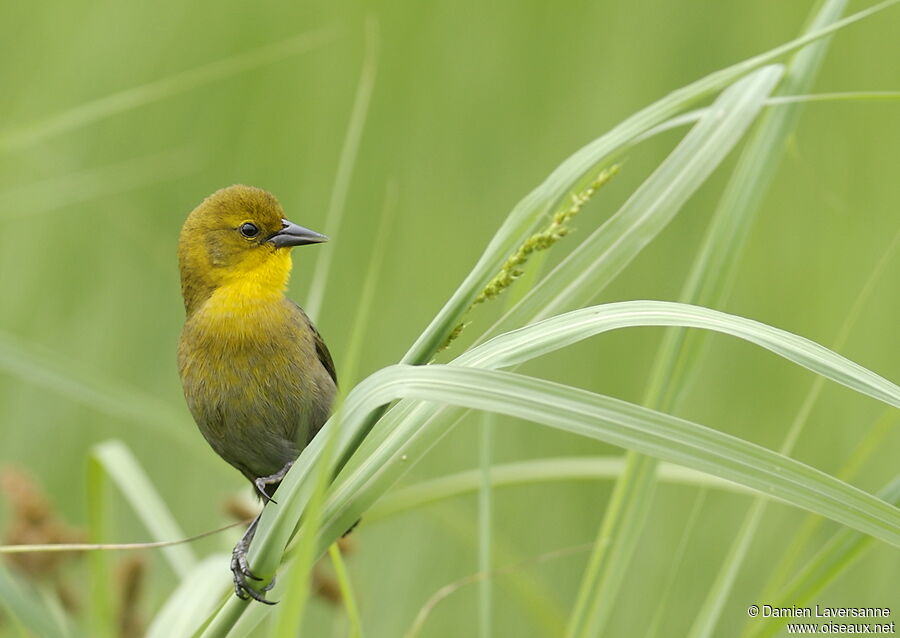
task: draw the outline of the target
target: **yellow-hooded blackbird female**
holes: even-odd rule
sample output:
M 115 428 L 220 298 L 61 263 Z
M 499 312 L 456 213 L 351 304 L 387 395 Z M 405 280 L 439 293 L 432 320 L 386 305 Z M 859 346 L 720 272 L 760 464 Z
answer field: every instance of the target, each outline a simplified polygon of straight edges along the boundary
M 275 197 L 259 188 L 237 185 L 215 192 L 190 213 L 181 230 L 178 251 L 186 318 L 178 349 L 179 370 L 188 407 L 206 440 L 221 457 L 244 474 L 267 503 L 294 460 L 328 419 L 336 389 L 336 372 L 325 342 L 302 309 L 284 296 L 292 264 L 291 247 L 326 242 L 323 235 L 289 222 Z M 233 551 L 231 564 L 237 596 L 265 602 L 265 588 L 257 588 L 249 580 L 259 580 L 250 570 L 246 556 L 258 522 L 257 516 Z

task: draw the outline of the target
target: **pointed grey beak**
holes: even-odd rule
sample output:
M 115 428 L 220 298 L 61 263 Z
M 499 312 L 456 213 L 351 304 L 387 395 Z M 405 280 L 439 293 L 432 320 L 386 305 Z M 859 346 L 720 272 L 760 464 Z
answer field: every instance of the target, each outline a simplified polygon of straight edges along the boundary
M 282 221 L 283 226 L 281 230 L 270 236 L 266 241 L 277 247 L 289 247 L 306 245 L 320 243 L 328 241 L 328 237 L 284 219 Z

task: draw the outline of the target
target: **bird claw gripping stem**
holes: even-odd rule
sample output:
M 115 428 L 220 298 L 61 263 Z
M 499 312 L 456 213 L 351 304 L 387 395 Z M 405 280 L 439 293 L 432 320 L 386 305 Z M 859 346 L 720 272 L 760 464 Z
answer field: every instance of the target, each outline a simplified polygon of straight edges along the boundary
M 252 599 L 273 606 L 276 602 L 265 599 L 265 593 L 272 589 L 276 583 L 274 578 L 266 585 L 261 587 L 251 581 L 262 581 L 263 579 L 255 575 L 250 568 L 247 557 L 250 545 L 254 538 L 261 513 L 252 522 L 234 548 L 230 565 L 233 576 L 235 595 L 242 600 Z M 290 461 L 276 473 L 254 479 L 253 483 L 266 503 L 277 503 L 268 493 L 266 488 L 273 485 L 277 487 L 293 465 L 293 461 Z
M 235 595 L 242 600 L 247 600 L 251 598 L 261 603 L 269 605 L 277 604 L 277 601 L 270 601 L 265 598 L 265 593 L 272 589 L 276 583 L 274 578 L 266 585 L 260 588 L 254 583 L 249 582 L 249 580 L 259 581 L 263 580 L 251 571 L 247 558 L 247 554 L 252 540 L 255 534 L 257 525 L 260 517 L 256 517 L 233 549 L 230 566 L 233 576 Z
M 276 473 L 266 476 L 257 478 L 253 481 L 255 486 L 263 499 L 266 503 L 278 503 L 266 492 L 266 487 L 272 485 L 278 485 L 284 478 L 292 466 L 295 461 L 290 461 Z

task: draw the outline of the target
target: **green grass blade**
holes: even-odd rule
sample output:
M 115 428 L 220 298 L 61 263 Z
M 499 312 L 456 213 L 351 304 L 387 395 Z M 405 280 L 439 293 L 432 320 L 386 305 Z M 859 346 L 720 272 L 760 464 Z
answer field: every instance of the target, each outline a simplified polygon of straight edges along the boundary
M 107 552 L 98 551 L 89 553 L 88 558 L 90 578 L 88 621 L 92 633 L 96 635 L 108 635 L 112 633 L 112 591 L 110 586 L 111 574 Z M 107 491 L 107 474 L 102 464 L 95 456 L 90 456 L 87 465 L 87 508 L 88 542 L 99 544 L 106 541 Z
M 763 104 L 766 108 L 813 103 L 851 102 L 857 101 L 864 102 L 896 101 L 900 99 L 900 91 L 850 91 L 846 92 L 838 92 L 790 95 L 779 95 L 768 98 Z M 690 111 L 669 119 L 639 136 L 635 142 L 640 142 L 670 130 L 695 123 L 707 112 L 707 107 Z
M 261 605 L 248 609 L 246 602 L 240 600 L 235 596 L 229 596 L 225 602 L 213 616 L 207 620 L 203 627 L 193 635 L 197 638 L 243 638 L 251 635 L 256 629 L 258 624 L 270 610 L 263 610 Z M 279 589 L 277 585 L 272 591 L 273 596 Z
M 162 541 L 182 538 L 186 537 L 163 500 L 130 450 L 120 441 L 109 441 L 95 446 L 93 450 L 93 457 L 103 468 L 108 476 L 116 485 L 154 540 Z M 197 565 L 197 559 L 192 549 L 188 545 L 182 544 L 162 548 L 162 553 L 175 574 L 180 578 L 184 578 Z
M 625 465 L 624 456 L 608 457 L 568 457 L 540 459 L 493 465 L 490 471 L 490 479 L 493 488 L 527 485 L 536 483 L 611 480 L 619 477 Z M 365 521 L 367 526 L 404 512 L 415 510 L 452 498 L 477 492 L 482 482 L 482 470 L 474 469 L 440 477 L 395 490 L 376 503 L 372 509 L 366 512 Z M 740 494 L 751 493 L 747 489 L 729 481 L 681 466 L 667 463 L 659 463 L 657 480 L 663 483 L 696 487 L 703 486 Z
M 500 268 L 505 260 L 531 233 L 545 215 L 552 214 L 569 193 L 578 192 L 595 176 L 596 172 L 646 132 L 708 96 L 726 87 L 742 76 L 793 51 L 896 4 L 899 0 L 887 0 L 816 31 L 811 32 L 768 51 L 711 74 L 673 92 L 636 113 L 568 158 L 540 185 L 516 205 L 494 236 L 469 274 L 403 358 L 401 362 L 417 364 L 428 362 L 478 294 Z
M 226 591 L 222 577 L 222 571 L 230 556 L 222 554 L 214 554 L 204 559 L 188 572 L 157 613 L 147 629 L 146 638 L 169 638 L 177 636 L 191 636 L 203 621 L 220 603 Z
M 606 545 L 611 539 L 631 539 L 632 548 L 636 544 L 641 532 L 643 521 L 649 511 L 652 500 L 640 496 L 648 490 L 646 484 L 655 482 L 655 466 L 639 474 L 639 480 L 620 483 L 620 487 L 612 491 L 597 537 L 594 549 L 584 570 L 566 630 L 566 638 L 594 635 L 605 619 L 602 597 L 608 596 L 608 592 L 617 590 L 619 576 L 610 576 L 610 571 L 603 568 L 606 555 L 605 551 Z M 629 509 L 632 515 L 625 515 L 621 512 Z
M 841 529 L 814 555 L 810 558 L 788 587 L 774 598 L 764 601 L 773 606 L 786 607 L 791 605 L 806 606 L 809 602 L 841 573 L 858 560 L 874 543 L 871 537 L 849 529 Z M 766 638 L 776 634 L 791 618 L 767 618 L 765 622 L 757 623 L 758 630 L 751 634 L 752 638 Z M 877 494 L 886 502 L 900 506 L 900 475 Z
M 792 95 L 781 95 L 774 97 L 767 101 L 767 106 L 776 106 L 808 103 L 857 101 L 866 102 L 895 101 L 900 100 L 900 91 L 849 91 L 845 92 L 838 92 Z
M 33 124 L 0 133 L 0 152 L 17 151 L 58 135 L 86 126 L 112 116 L 180 94 L 199 87 L 297 55 L 323 45 L 332 39 L 330 31 L 320 30 L 301 34 L 285 40 L 185 71 L 136 87 L 103 97 L 66 110 Z
M 583 338 L 601 331 L 631 325 L 672 325 L 701 327 L 724 331 L 739 337 L 752 340 L 795 361 L 800 361 L 835 380 L 841 379 L 855 386 L 859 384 L 844 376 L 848 370 L 854 378 L 858 372 L 854 363 L 845 367 L 845 359 L 833 353 L 820 359 L 820 354 L 827 351 L 800 338 L 748 320 L 730 318 L 724 313 L 666 302 L 624 302 L 567 313 L 566 319 L 554 318 L 497 338 L 460 357 L 457 361 L 461 364 L 489 367 L 519 363 L 522 358 L 535 356 L 547 352 L 539 344 L 544 340 L 557 348 L 573 343 L 572 334 L 554 324 L 559 321 L 578 325 Z M 349 501 L 353 495 L 370 494 L 362 500 L 370 505 L 410 464 L 399 462 L 390 467 L 384 465 L 387 459 L 401 458 L 404 453 L 414 460 L 449 429 L 438 419 L 432 419 L 428 426 L 435 430 L 432 438 L 417 441 L 419 424 L 441 410 L 433 406 L 412 406 L 402 403 L 389 413 L 359 451 L 360 459 L 345 470 L 344 480 L 337 488 L 336 498 Z M 862 373 L 867 380 L 858 379 L 865 393 L 895 404 L 898 399 L 896 386 L 870 373 Z M 582 321 L 598 309 L 600 314 L 592 321 Z M 509 355 L 524 348 L 522 357 Z M 348 438 L 354 434 L 345 429 Z M 346 516 L 359 515 L 360 510 Z
M 857 364 L 808 339 L 757 321 L 702 307 L 674 302 L 656 301 L 627 301 L 588 307 L 562 314 L 499 336 L 463 354 L 453 362 L 458 365 L 503 368 L 517 365 L 610 330 L 642 326 L 658 326 L 696 328 L 730 335 L 755 344 L 829 379 L 890 405 L 900 408 L 900 395 L 895 384 Z
M 478 625 L 480 638 L 491 638 L 493 622 L 492 616 L 493 598 L 491 571 L 493 563 L 492 552 L 492 539 L 493 485 L 491 468 L 493 453 L 492 442 L 496 416 L 485 412 L 480 423 L 479 440 L 480 479 L 478 493 L 478 571 L 487 575 L 479 581 Z
M 662 590 L 662 595 L 658 597 L 653 615 L 649 623 L 645 638 L 656 638 L 659 634 L 670 598 L 676 591 L 675 585 L 680 567 L 684 564 L 686 553 L 694 534 L 694 526 L 706 502 L 708 489 L 699 490 L 681 533 L 678 545 L 673 553 Z
M 761 600 L 774 600 L 784 588 L 789 578 L 793 577 L 801 569 L 796 566 L 804 548 L 808 547 L 826 521 L 814 515 L 808 515 L 797 528 L 790 542 L 786 544 L 781 557 L 776 567 L 772 569 L 765 585 L 756 599 Z M 849 482 L 861 466 L 868 463 L 874 453 L 882 447 L 887 436 L 894 431 L 900 421 L 900 415 L 895 410 L 887 409 L 868 432 L 841 469 L 834 476 Z M 746 637 L 750 631 L 745 630 L 740 636 Z
M 757 344 L 829 378 L 892 405 L 900 401 L 897 387 L 883 378 L 808 340 L 760 323 L 707 309 L 669 302 L 637 301 L 610 304 L 573 311 L 498 337 L 460 356 L 453 364 L 489 368 L 515 365 L 605 331 L 632 326 L 673 326 L 702 328 L 730 334 Z M 414 432 L 408 429 L 440 412 L 440 408 L 433 406 L 414 406 L 402 402 L 390 412 L 366 440 L 343 474 L 353 476 L 342 488 L 349 493 L 370 488 L 371 472 L 388 457 L 397 454 Z M 314 440 L 301 457 L 305 461 L 295 465 L 282 487 L 289 499 L 302 499 L 298 485 L 304 480 L 310 460 L 318 456 L 320 447 Z M 350 427 L 341 426 L 342 448 L 352 448 L 359 433 Z
M 333 435 L 318 463 L 314 473 L 315 485 L 313 494 L 304 513 L 305 533 L 300 536 L 295 553 L 295 558 L 284 577 L 287 587 L 281 588 L 282 600 L 275 619 L 275 625 L 269 635 L 273 638 L 293 638 L 302 634 L 302 626 L 311 588 L 311 573 L 314 565 L 319 556 L 316 552 L 315 535 L 321 525 L 323 504 L 330 471 L 330 461 L 333 456 Z M 253 560 L 254 570 L 257 563 L 268 563 L 263 556 L 262 560 Z M 268 575 L 263 571 L 262 576 Z M 250 558 L 254 559 L 252 552 Z
M 18 634 L 24 637 L 29 636 L 39 636 L 43 638 L 71 638 L 72 633 L 65 623 L 63 618 L 50 607 L 42 598 L 38 592 L 22 582 L 22 578 L 16 576 L 0 564 L 0 609 L 4 610 L 8 619 L 13 621 L 19 629 Z
M 714 631 L 722 610 L 747 554 L 765 510 L 767 503 L 762 499 L 755 499 L 746 513 L 737 534 L 724 558 L 720 569 L 690 628 L 688 636 L 709 636 Z

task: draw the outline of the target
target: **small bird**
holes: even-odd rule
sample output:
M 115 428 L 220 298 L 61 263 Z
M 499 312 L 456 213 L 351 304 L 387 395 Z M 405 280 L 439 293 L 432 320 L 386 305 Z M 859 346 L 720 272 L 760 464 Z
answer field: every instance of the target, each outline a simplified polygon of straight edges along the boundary
M 250 479 L 263 502 L 268 503 L 287 471 L 329 417 L 336 390 L 336 369 L 323 339 L 302 309 L 284 296 L 292 265 L 291 247 L 327 242 L 327 237 L 286 220 L 277 198 L 262 189 L 236 184 L 213 193 L 190 213 L 181 230 L 178 247 L 182 294 L 187 314 L 178 349 L 178 364 L 186 402 L 200 430 L 215 452 Z M 272 585 L 258 589 L 250 580 L 260 581 L 250 569 L 246 556 L 260 517 L 256 517 L 234 549 L 231 564 L 236 596 L 270 604 L 264 594 Z

